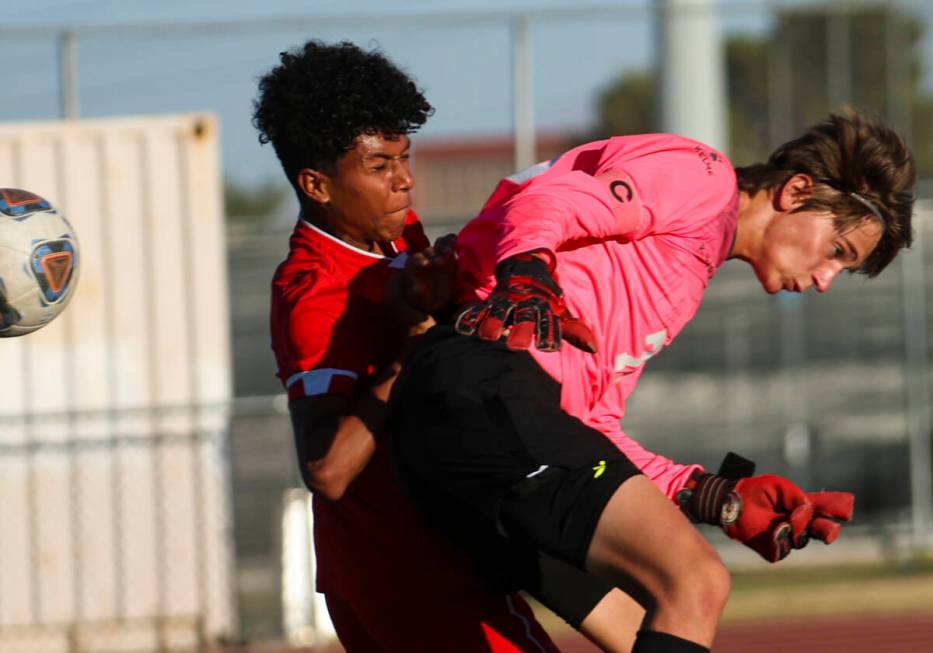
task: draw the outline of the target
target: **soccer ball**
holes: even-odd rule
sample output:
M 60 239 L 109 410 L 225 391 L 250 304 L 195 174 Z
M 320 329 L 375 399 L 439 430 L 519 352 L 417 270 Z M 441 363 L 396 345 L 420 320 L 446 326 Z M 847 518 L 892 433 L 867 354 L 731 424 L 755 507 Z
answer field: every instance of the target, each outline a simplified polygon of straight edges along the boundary
M 78 269 L 78 243 L 73 229 L 67 220 L 46 200 L 28 191 L 0 187 L 0 337 L 21 336 L 43 327 L 61 313 L 74 293 Z

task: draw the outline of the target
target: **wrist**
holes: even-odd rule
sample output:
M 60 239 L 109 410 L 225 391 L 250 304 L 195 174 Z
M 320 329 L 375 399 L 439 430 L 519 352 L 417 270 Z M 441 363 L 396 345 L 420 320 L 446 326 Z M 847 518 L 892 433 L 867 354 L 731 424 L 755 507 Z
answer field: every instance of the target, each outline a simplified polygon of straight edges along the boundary
M 510 255 L 498 261 L 495 267 L 496 276 L 512 274 L 516 272 L 526 274 L 533 270 L 540 273 L 552 274 L 556 267 L 556 256 L 547 249 L 540 248 L 532 250 Z
M 418 323 L 408 327 L 406 335 L 408 340 L 412 339 L 424 334 L 434 326 L 437 325 L 435 321 L 430 315 L 427 318 Z
M 495 268 L 495 276 L 497 283 L 497 287 L 526 287 L 538 289 L 543 292 L 551 294 L 558 298 L 562 297 L 563 293 L 554 276 L 556 265 L 556 259 L 551 251 L 544 249 L 537 249 L 510 256 L 498 262 Z
M 549 273 L 553 274 L 553 273 L 556 268 L 556 256 L 554 252 L 545 248 L 540 248 L 525 253 L 545 263 Z
M 696 471 L 681 490 L 677 494 L 677 502 L 690 519 L 695 522 L 705 523 L 724 527 L 735 523 L 741 510 L 741 498 L 733 491 L 737 481 L 719 475 Z

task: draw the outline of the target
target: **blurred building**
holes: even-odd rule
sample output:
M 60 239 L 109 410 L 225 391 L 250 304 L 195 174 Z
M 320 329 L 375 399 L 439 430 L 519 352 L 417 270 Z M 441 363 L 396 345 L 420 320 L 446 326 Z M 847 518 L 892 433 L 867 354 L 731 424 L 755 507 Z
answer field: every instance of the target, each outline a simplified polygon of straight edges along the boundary
M 514 142 L 510 134 L 487 136 L 439 139 L 417 138 L 413 139 L 413 167 L 417 177 L 414 208 L 427 224 L 458 224 L 475 215 L 500 180 L 514 172 Z M 552 159 L 573 145 L 573 138 L 566 134 L 542 133 L 536 136 L 537 161 Z

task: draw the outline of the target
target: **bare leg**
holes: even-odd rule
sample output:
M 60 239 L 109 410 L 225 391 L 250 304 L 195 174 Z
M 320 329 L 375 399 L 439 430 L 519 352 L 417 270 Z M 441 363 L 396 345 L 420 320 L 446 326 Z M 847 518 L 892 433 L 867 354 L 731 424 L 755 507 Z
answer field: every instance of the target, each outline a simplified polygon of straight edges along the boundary
M 638 599 L 649 611 L 646 627 L 709 647 L 713 640 L 717 624 L 729 593 L 729 575 L 715 551 L 673 504 L 645 476 L 636 476 L 626 481 L 613 495 L 600 517 L 587 557 L 587 568 L 606 577 Z
M 614 589 L 604 597 L 581 623 L 580 632 L 597 645 L 606 653 L 630 653 L 634 644 L 636 634 L 646 614 L 645 609 L 630 596 L 618 589 Z

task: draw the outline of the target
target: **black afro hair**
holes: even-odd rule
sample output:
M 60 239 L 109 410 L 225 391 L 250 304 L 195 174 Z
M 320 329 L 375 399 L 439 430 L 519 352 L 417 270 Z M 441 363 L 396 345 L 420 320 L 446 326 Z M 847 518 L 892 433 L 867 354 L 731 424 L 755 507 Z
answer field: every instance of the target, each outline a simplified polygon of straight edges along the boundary
M 259 142 L 272 144 L 289 180 L 295 185 L 298 172 L 307 167 L 333 173 L 338 158 L 352 148 L 358 135 L 379 133 L 395 136 L 412 133 L 422 126 L 434 110 L 413 81 L 378 51 L 365 52 L 349 41 L 331 45 L 313 39 L 300 48 L 280 54 L 280 63 L 259 80 L 259 96 L 254 102 L 253 124 L 259 132 Z

